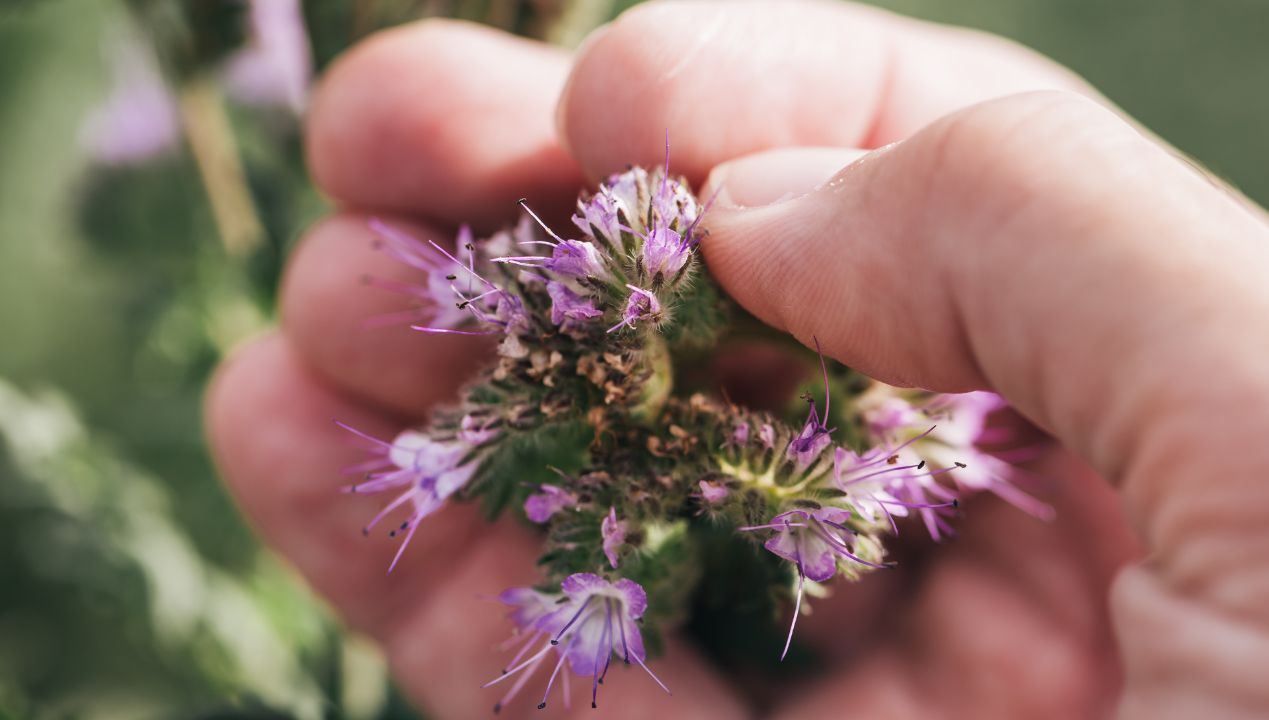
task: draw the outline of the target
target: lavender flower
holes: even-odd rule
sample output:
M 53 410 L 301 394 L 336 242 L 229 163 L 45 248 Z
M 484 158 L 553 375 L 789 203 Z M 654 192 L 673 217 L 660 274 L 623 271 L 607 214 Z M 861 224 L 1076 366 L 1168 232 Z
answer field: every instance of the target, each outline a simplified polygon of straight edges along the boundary
M 564 599 L 560 593 L 545 593 L 529 588 L 511 588 L 499 594 L 499 600 L 514 609 L 508 616 L 516 626 L 514 633 L 503 645 L 501 649 L 507 650 L 527 635 L 527 640 L 521 643 L 518 651 L 508 663 L 499 679 L 513 673 L 506 668 L 523 669 L 516 681 L 492 709 L 497 713 L 517 695 L 550 653 L 538 652 L 528 663 L 520 664 L 526 653 L 540 640 L 544 641 L 547 631 L 538 627 L 540 621 L 555 610 L 559 602 Z M 493 684 L 496 680 L 484 685 L 488 687 Z M 566 688 L 565 693 L 566 704 L 568 695 Z
M 551 315 L 551 321 L 565 330 L 584 327 L 586 321 L 598 317 L 603 314 L 592 301 L 574 292 L 562 283 L 550 280 L 547 284 L 547 292 L 552 302 Z
M 556 513 L 562 510 L 574 507 L 579 503 L 577 495 L 556 485 L 542 484 L 540 488 L 541 492 L 530 495 L 525 502 L 524 508 L 527 516 L 532 522 L 545 523 Z
M 897 431 L 914 426 L 920 421 L 920 413 L 907 401 L 898 397 L 888 396 L 871 405 L 862 407 L 860 412 L 870 434 L 874 437 L 880 439 L 891 439 Z
M 477 460 L 468 458 L 473 449 L 469 444 L 459 441 L 445 443 L 434 441 L 423 433 L 413 430 L 403 431 L 390 443 L 340 424 L 344 428 L 373 444 L 373 459 L 349 470 L 366 473 L 366 481 L 344 487 L 345 492 L 359 494 L 373 494 L 390 491 L 401 491 L 362 529 L 365 534 L 392 512 L 408 504 L 411 509 L 407 519 L 388 533 L 393 537 L 404 530 L 405 536 L 389 567 L 389 574 L 394 569 L 416 531 L 420 521 L 440 508 L 448 497 L 468 483 L 479 464 Z
M 692 249 L 686 238 L 668 227 L 654 227 L 644 240 L 641 258 L 642 266 L 649 277 L 653 279 L 653 287 L 659 286 L 662 282 L 674 278 L 683 268 L 691 257 Z
M 182 137 L 176 99 L 165 83 L 152 53 L 141 38 L 128 36 L 115 41 L 111 49 L 112 86 L 109 97 L 88 115 L 81 130 L 81 141 L 87 151 L 96 161 L 110 165 L 125 165 L 138 164 L 171 150 Z
M 950 529 L 942 516 L 959 506 L 956 496 L 933 481 L 934 477 L 965 466 L 957 462 L 951 467 L 927 471 L 925 460 L 906 464 L 901 460 L 904 445 L 892 450 L 878 449 L 862 456 L 840 447 L 836 449 L 834 457 L 834 486 L 843 492 L 853 508 L 865 521 L 876 522 L 884 517 L 889 523 L 892 531 L 898 532 L 894 517 L 906 517 L 910 510 L 917 510 L 922 514 L 931 537 L 937 540 Z M 932 494 L 941 501 L 930 499 Z
M 594 244 L 588 241 L 562 238 L 552 230 L 521 200 L 522 207 L 554 241 L 531 240 L 520 243 L 531 245 L 546 245 L 552 248 L 551 256 L 534 255 L 506 256 L 493 258 L 494 262 L 507 263 L 529 267 L 544 268 L 562 277 L 575 278 L 608 279 L 611 275 L 605 264 L 605 257 Z
M 562 596 L 550 606 L 555 609 L 540 615 L 541 598 L 530 597 L 518 590 L 510 602 L 522 610 L 520 616 L 535 633 L 506 671 L 483 686 L 488 687 L 523 672 L 521 678 L 495 710 L 500 709 L 553 649 L 559 655 L 538 707 L 545 708 L 552 687 L 566 660 L 573 674 L 592 679 L 592 708 L 597 707 L 598 685 L 605 680 L 613 655 L 628 664 L 632 660 L 642 667 L 665 692 L 671 692 L 645 664 L 646 655 L 637 621 L 647 609 L 647 594 L 640 585 L 626 578 L 611 582 L 591 573 L 577 573 L 567 577 L 561 584 Z M 534 641 L 542 637 L 549 637 L 531 657 L 517 663 Z
M 282 105 L 298 115 L 304 110 L 312 74 L 312 60 L 300 0 L 249 0 L 248 45 L 230 57 L 225 68 L 226 83 L 232 94 L 248 103 L 264 105 Z
M 992 440 L 987 424 L 988 416 L 1005 406 L 1004 400 L 994 393 L 972 392 L 961 394 L 936 396 L 921 407 L 920 412 L 926 419 L 936 424 L 928 430 L 912 437 L 905 444 L 915 456 L 951 470 L 949 477 L 961 491 L 968 493 L 989 491 L 1035 517 L 1046 519 L 1053 517 L 1052 507 L 1023 492 L 1013 482 L 1020 472 L 1007 462 L 981 449 L 980 444 Z M 885 396 L 879 399 L 871 399 L 865 407 L 880 415 L 876 408 L 898 407 L 898 403 Z M 925 489 L 939 498 L 948 498 L 950 491 L 934 483 L 925 483 Z M 905 428 L 895 423 L 885 431 L 893 437 L 914 430 L 911 426 Z M 924 512 L 928 526 L 933 524 L 929 514 Z M 942 527 L 945 532 L 951 527 Z
M 609 562 L 614 569 L 618 567 L 618 550 L 624 545 L 629 522 L 617 520 L 615 507 L 610 507 L 609 513 L 604 518 L 601 524 L 602 546 L 603 551 Z
M 775 427 L 769 423 L 764 423 L 759 430 L 759 441 L 764 448 L 768 450 L 774 449 L 775 443 Z
M 634 327 L 636 323 L 645 320 L 656 322 L 661 313 L 661 306 L 656 296 L 649 292 L 632 285 L 627 285 L 631 292 L 622 315 L 622 320 L 607 331 L 611 333 L 623 327 Z
M 848 510 L 832 507 L 817 507 L 797 508 L 778 514 L 767 524 L 738 528 L 742 532 L 773 530 L 779 531 L 763 544 L 767 550 L 793 563 L 798 573 L 798 586 L 793 617 L 781 659 L 787 655 L 800 610 L 805 581 L 822 582 L 829 580 L 838 571 L 839 558 L 866 568 L 887 568 L 893 565 L 880 563 L 883 550 L 871 536 L 859 533 L 847 526 L 852 514 Z
M 501 435 L 501 431 L 497 426 L 497 418 L 489 418 L 479 419 L 469 413 L 462 417 L 458 434 L 459 440 L 473 447 L 482 445 L 496 438 Z
M 621 249 L 621 228 L 619 220 L 619 210 L 623 209 L 606 186 L 601 186 L 600 190 L 588 200 L 578 201 L 578 212 L 572 219 L 575 225 L 585 233 L 592 234 L 598 239 L 602 239 L 612 249 Z M 627 209 L 626 214 L 630 214 Z
M 827 368 L 823 354 L 819 352 L 818 340 L 816 346 L 820 362 L 825 393 L 825 405 L 823 415 L 818 414 L 814 400 L 807 396 L 809 408 L 808 416 L 797 436 L 791 441 L 786 450 L 786 457 L 794 462 L 798 470 L 804 470 L 817 460 L 825 448 L 831 444 L 831 434 L 836 429 L 826 426 L 831 407 L 831 393 L 829 387 Z
M 724 501 L 730 493 L 726 485 L 720 482 L 705 480 L 700 480 L 698 484 L 700 489 L 700 497 L 708 504 L 713 505 L 718 504 Z

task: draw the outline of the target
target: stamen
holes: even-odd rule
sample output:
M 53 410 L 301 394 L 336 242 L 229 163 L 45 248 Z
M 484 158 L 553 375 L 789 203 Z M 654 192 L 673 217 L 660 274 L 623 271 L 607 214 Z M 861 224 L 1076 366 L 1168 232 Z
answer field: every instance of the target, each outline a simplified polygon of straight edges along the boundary
M 545 709 L 547 702 L 547 698 L 557 676 L 567 657 L 568 650 L 573 646 L 577 639 L 577 635 L 573 635 L 570 640 L 564 651 L 560 653 L 560 657 L 551 675 L 545 690 L 542 701 L 538 706 L 538 709 Z
M 520 198 L 517 202 L 537 223 L 547 234 L 562 244 L 565 240 L 559 236 L 546 224 L 539 217 L 527 204 L 527 198 Z
M 784 660 L 791 645 L 791 642 L 800 612 L 800 607 L 804 590 L 805 577 L 801 560 L 799 559 L 797 566 L 799 579 L 794 611 L 785 645 L 781 654 L 780 661 Z
M 596 596 L 591 594 L 586 599 L 566 625 L 559 631 L 551 641 L 551 645 L 558 645 L 560 639 L 563 635 L 578 619 L 586 609 L 590 603 Z
M 335 425 L 361 438 L 369 441 L 375 445 L 390 449 L 393 444 L 368 434 L 340 421 L 336 420 Z
M 541 658 L 551 650 L 552 644 L 546 643 L 531 657 L 520 664 L 506 671 L 494 679 L 481 685 L 482 689 L 490 687 L 498 683 L 525 668 Z
M 390 565 L 387 574 L 391 574 L 408 546 L 419 526 L 419 523 L 414 523 L 409 529 Z

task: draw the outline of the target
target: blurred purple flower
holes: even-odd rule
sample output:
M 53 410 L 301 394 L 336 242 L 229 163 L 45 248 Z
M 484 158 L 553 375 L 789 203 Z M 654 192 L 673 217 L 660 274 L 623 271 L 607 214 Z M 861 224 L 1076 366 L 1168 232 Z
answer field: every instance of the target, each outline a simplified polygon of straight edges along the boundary
M 313 72 L 313 63 L 300 0 L 249 0 L 248 39 L 246 46 L 228 59 L 224 71 L 225 81 L 230 94 L 249 104 L 284 106 L 298 115 L 304 111 Z
M 109 96 L 86 117 L 80 131 L 81 143 L 92 160 L 109 165 L 130 165 L 143 163 L 172 149 L 182 136 L 176 99 L 164 81 L 151 49 L 138 38 L 123 38 L 114 42 L 109 51 L 111 68 L 111 88 Z

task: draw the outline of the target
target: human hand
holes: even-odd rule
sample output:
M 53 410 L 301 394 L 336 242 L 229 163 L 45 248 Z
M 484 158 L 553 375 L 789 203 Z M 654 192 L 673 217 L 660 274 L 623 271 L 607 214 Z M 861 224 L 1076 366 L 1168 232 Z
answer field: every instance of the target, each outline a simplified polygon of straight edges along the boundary
M 846 5 L 662 5 L 636 9 L 586 45 L 560 103 L 562 150 L 549 120 L 570 59 L 546 48 L 455 23 L 435 22 L 382 34 L 337 64 L 316 99 L 310 122 L 310 155 L 317 182 L 347 210 L 312 230 L 292 260 L 282 294 L 283 330 L 243 350 L 223 369 L 210 394 L 208 426 L 226 481 L 257 528 L 357 627 L 382 642 L 404 687 L 439 717 L 479 717 L 497 698 L 477 687 L 497 671 L 489 649 L 505 636 L 498 606 L 471 600 L 531 580 L 532 544 L 514 524 L 484 525 L 471 507 L 452 506 L 420 527 L 405 563 L 389 578 L 382 573 L 394 548 L 354 536 L 376 503 L 336 495 L 319 479 L 356 456 L 329 421 L 333 416 L 387 434 L 453 394 L 480 343 L 362 327 L 365 318 L 400 307 L 393 297 L 358 288 L 361 275 L 404 276 L 391 261 L 372 251 L 364 213 L 415 218 L 419 235 L 441 240 L 458 221 L 490 228 L 510 219 L 522 194 L 538 207 L 566 207 L 584 181 L 632 162 L 659 162 L 665 127 L 675 142 L 674 168 L 698 182 L 717 164 L 760 149 L 796 144 L 865 149 L 903 141 L 844 170 L 837 181 L 784 203 L 739 209 L 815 188 L 848 161 L 841 150 L 776 151 L 717 168 L 711 184 L 722 188 L 703 248 L 713 274 L 752 312 L 804 339 L 817 334 L 829 355 L 888 381 L 948 390 L 992 386 L 1112 481 L 1120 496 L 1064 453 L 1044 459 L 1038 471 L 1053 478 L 1058 520 L 1047 526 L 986 500 L 969 509 L 960 540 L 938 550 L 916 586 L 879 575 L 846 589 L 803 624 L 803 637 L 864 648 L 819 683 L 789 692 L 777 717 L 809 717 L 846 708 L 858 716 L 1086 717 L 1106 713 L 1120 686 L 1105 599 L 1111 577 L 1135 547 L 1114 506 L 1122 498 L 1154 560 L 1117 580 L 1115 625 L 1127 669 L 1124 714 L 1155 717 L 1249 713 L 1269 705 L 1256 679 L 1269 645 L 1264 635 L 1267 491 L 1254 473 L 1267 463 L 1254 439 L 1267 411 L 1252 401 L 1269 381 L 1254 359 L 1265 337 L 1256 322 L 1269 300 L 1245 269 L 1263 258 L 1264 219 L 1184 168 L 1092 102 L 1052 94 L 1012 98 L 939 117 L 989 97 L 1042 86 L 1083 90 L 1077 79 L 1021 50 L 984 36 L 929 27 Z M 748 713 L 741 697 L 681 644 L 653 667 L 676 681 L 673 699 L 633 683 L 611 683 L 604 706 L 607 717 L 741 717 Z M 885 616 L 884 642 L 863 636 Z

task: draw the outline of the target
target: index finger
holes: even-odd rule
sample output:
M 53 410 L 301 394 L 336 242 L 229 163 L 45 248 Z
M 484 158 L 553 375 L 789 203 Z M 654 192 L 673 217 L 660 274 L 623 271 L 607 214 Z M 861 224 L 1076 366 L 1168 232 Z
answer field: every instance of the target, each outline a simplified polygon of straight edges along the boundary
M 596 178 L 630 164 L 657 164 L 662 160 L 666 130 L 672 139 L 672 167 L 696 183 L 719 162 L 760 150 L 791 145 L 875 148 L 902 139 L 948 112 L 991 98 L 1026 90 L 1059 89 L 1091 94 L 1091 89 L 1070 71 L 1023 47 L 992 35 L 922 22 L 867 7 L 838 2 L 724 3 L 661 2 L 638 6 L 592 37 L 580 52 L 561 99 L 557 119 L 563 140 L 589 175 Z
M 470 23 L 446 20 L 427 20 L 384 31 L 356 46 L 332 66 L 318 88 L 307 122 L 307 155 L 317 185 L 342 205 L 365 211 L 396 212 L 454 224 L 471 223 L 481 230 L 490 230 L 517 216 L 516 199 L 525 196 L 542 210 L 570 207 L 582 179 L 576 165 L 556 141 L 552 122 L 554 103 L 567 73 L 569 57 L 564 51 Z

